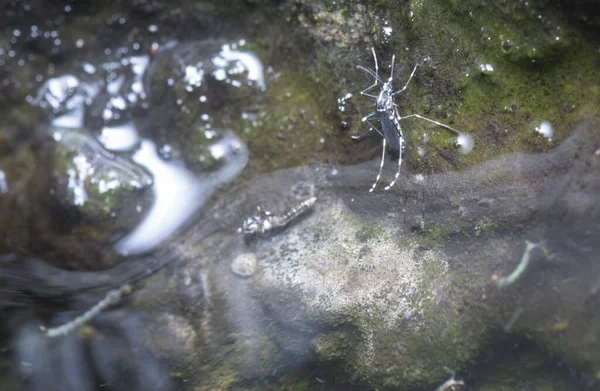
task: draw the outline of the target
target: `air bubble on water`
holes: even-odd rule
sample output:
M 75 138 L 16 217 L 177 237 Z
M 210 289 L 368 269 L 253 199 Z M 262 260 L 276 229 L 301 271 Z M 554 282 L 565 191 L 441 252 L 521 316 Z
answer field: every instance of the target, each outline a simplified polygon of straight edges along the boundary
M 96 71 L 96 69 L 92 64 L 85 62 L 83 63 L 82 64 L 83 70 L 88 74 L 94 74 Z
M 101 134 L 98 138 L 98 141 L 107 149 L 113 151 L 126 151 L 130 150 L 140 142 L 137 130 L 135 126 L 132 122 L 126 122 L 128 123 L 108 127 L 108 126 L 103 127 Z
M 553 131 L 553 129 L 551 123 L 547 121 L 543 121 L 540 125 L 535 128 L 536 132 L 543 136 L 544 137 L 550 142 L 552 141 Z
M 494 71 L 494 69 L 492 65 L 488 63 L 486 64 L 480 64 L 480 68 L 482 72 L 486 73 L 490 73 Z
M 222 81 L 226 79 L 226 71 L 223 69 L 216 69 L 213 73 L 214 78 L 219 81 Z
M 218 160 L 224 157 L 226 153 L 225 147 L 223 145 L 219 144 L 214 144 L 214 145 L 209 146 L 210 152 L 213 158 Z
M 347 93 L 346 95 L 337 99 L 338 105 L 338 109 L 340 112 L 344 112 L 346 103 L 352 96 L 352 94 L 351 93 Z
M 185 70 L 185 75 L 184 79 L 188 86 L 199 87 L 201 86 L 204 75 L 204 70 L 195 66 L 188 65 Z
M 456 143 L 460 148 L 461 153 L 466 155 L 473 151 L 474 146 L 474 142 L 473 138 L 469 135 L 464 133 L 460 133 L 457 137 Z
M 253 52 L 243 52 L 235 49 L 229 44 L 223 44 L 220 53 L 211 60 L 217 69 L 213 72 L 213 76 L 218 80 L 224 80 L 230 82 L 227 77 L 227 73 L 234 75 L 246 72 L 248 81 L 256 83 L 262 91 L 266 89 L 264 78 L 264 66 L 258 57 Z M 238 80 L 236 83 L 231 83 L 236 87 L 241 87 L 241 84 Z M 233 65 L 235 66 L 226 72 L 225 68 Z M 246 42 L 238 41 L 242 45 Z

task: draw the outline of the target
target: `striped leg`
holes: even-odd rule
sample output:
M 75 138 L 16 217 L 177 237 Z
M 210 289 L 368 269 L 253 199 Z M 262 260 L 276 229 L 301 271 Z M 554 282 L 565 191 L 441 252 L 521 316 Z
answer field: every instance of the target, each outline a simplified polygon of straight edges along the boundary
M 389 190 L 390 188 L 394 186 L 395 183 L 399 177 L 401 168 L 402 160 L 402 152 L 404 148 L 404 139 L 400 133 L 399 141 L 400 141 L 399 145 L 400 147 L 398 153 L 399 153 L 397 171 L 393 180 L 386 188 L 385 186 L 385 190 Z
M 383 145 L 382 154 L 379 171 L 377 175 L 376 179 L 371 188 L 369 191 L 369 192 L 373 192 L 381 176 L 382 170 L 384 163 L 385 154 L 386 146 L 386 140 L 387 139 L 383 138 Z

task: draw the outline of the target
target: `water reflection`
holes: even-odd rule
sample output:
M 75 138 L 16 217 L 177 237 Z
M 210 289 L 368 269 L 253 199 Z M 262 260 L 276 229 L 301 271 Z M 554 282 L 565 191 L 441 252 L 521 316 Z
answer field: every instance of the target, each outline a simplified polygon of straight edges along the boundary
M 131 151 L 139 142 L 138 132 L 135 126 L 131 121 L 123 124 L 107 127 L 109 126 L 103 127 L 100 135 L 98 139 L 104 146 L 107 149 L 113 151 Z
M 154 197 L 154 203 L 145 218 L 135 230 L 116 244 L 116 249 L 121 253 L 127 255 L 137 254 L 150 250 L 171 235 L 189 219 L 217 189 L 219 185 L 228 182 L 237 176 L 246 165 L 248 157 L 248 152 L 245 146 L 238 137 L 231 133 L 226 133 L 223 138 L 211 146 L 211 150 L 215 159 L 223 159 L 227 162 L 217 171 L 201 177 L 195 176 L 179 162 L 166 162 L 158 156 L 155 144 L 148 140 L 143 140 L 139 149 L 133 156 L 133 160 L 150 171 L 154 179 L 153 191 Z
M 474 146 L 474 142 L 472 136 L 469 135 L 464 133 L 459 133 L 456 140 L 456 146 L 457 144 L 460 148 L 461 153 L 466 154 L 468 154 L 472 152 Z
M 133 120 L 133 112 L 138 106 L 147 107 L 145 87 L 143 81 L 150 62 L 150 56 L 130 56 L 117 61 L 109 61 L 98 66 L 85 62 L 80 65 L 83 71 L 79 78 L 72 74 L 51 78 L 41 87 L 35 99 L 29 101 L 43 108 L 51 117 L 51 124 L 55 127 L 78 129 L 88 126 L 101 128 L 97 138 L 105 149 L 116 152 L 130 152 L 132 161 L 150 172 L 154 180 L 152 190 L 154 198 L 152 205 L 147 212 L 138 207 L 138 213 L 146 213 L 145 217 L 137 227 L 115 245 L 115 250 L 124 255 L 132 255 L 151 250 L 171 235 L 187 221 L 221 185 L 234 179 L 246 165 L 248 158 L 247 148 L 234 133 L 217 130 L 206 131 L 205 149 L 196 150 L 197 156 L 188 156 L 192 161 L 199 160 L 202 164 L 209 156 L 211 163 L 197 176 L 187 168 L 182 160 L 168 161 L 159 156 L 155 141 L 140 136 L 140 131 Z M 255 54 L 237 50 L 246 43 L 242 39 L 239 43 L 222 44 L 219 52 L 210 59 L 214 67 L 212 74 L 215 79 L 237 87 L 242 87 L 240 75 L 246 78 L 246 85 L 258 85 L 261 89 L 265 88 L 263 65 Z M 82 207 L 88 199 L 85 185 L 89 180 L 97 182 L 95 165 L 89 162 L 95 157 L 75 154 L 70 164 L 74 167 L 67 172 L 69 188 L 74 198 L 73 203 Z M 202 86 L 205 75 L 202 61 L 185 65 L 186 89 Z M 100 194 L 122 185 L 116 177 L 98 183 Z M 173 150 L 170 145 L 163 144 L 159 147 L 162 156 L 179 157 L 182 152 Z M 60 142 L 64 132 L 54 131 L 56 140 Z M 208 114 L 204 113 L 200 117 L 204 122 L 209 120 Z M 176 42 L 171 42 L 166 48 L 177 47 Z M 97 150 L 100 155 L 108 156 L 104 152 Z M 83 141 L 79 140 L 76 145 L 80 145 Z
M 8 191 L 8 185 L 6 180 L 6 176 L 4 172 L 5 171 L 0 170 L 0 194 L 5 193 Z
M 50 339 L 45 337 L 36 326 L 36 321 L 32 319 L 14 331 L 14 357 L 16 368 L 26 388 L 32 390 L 69 390 L 86 391 L 104 387 L 117 390 L 169 390 L 174 388 L 166 366 L 157 359 L 143 344 L 139 332 L 148 319 L 147 314 L 118 311 L 112 311 L 101 314 L 94 322 L 92 326 L 87 326 L 83 332 Z M 66 313 L 56 317 L 58 321 L 65 318 Z
M 265 90 L 264 72 L 262 63 L 256 55 L 250 52 L 239 51 L 236 44 L 224 44 L 221 48 L 219 54 L 212 59 L 212 61 L 216 69 L 212 72 L 217 80 L 224 80 L 236 87 L 240 87 L 241 83 L 237 80 L 228 79 L 228 75 L 242 74 L 246 71 L 249 83 L 255 82 L 262 90 Z M 245 46 L 245 40 L 241 40 L 238 45 Z
M 552 141 L 553 131 L 553 129 L 551 123 L 547 121 L 543 121 L 540 125 L 535 128 L 536 132 L 545 138 L 550 142 Z

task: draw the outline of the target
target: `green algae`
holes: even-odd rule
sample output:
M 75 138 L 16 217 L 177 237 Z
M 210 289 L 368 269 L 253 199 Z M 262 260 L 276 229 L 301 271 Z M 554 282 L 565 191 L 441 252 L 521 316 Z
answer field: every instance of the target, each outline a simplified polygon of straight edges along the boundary
M 462 164 L 469 165 L 486 160 L 497 154 L 518 151 L 545 151 L 568 136 L 567 131 L 594 112 L 591 103 L 599 100 L 598 89 L 590 80 L 598 80 L 597 54 L 582 38 L 580 33 L 553 9 L 538 10 L 534 5 L 526 6 L 503 1 L 485 8 L 476 2 L 455 3 L 432 1 L 409 3 L 412 14 L 405 29 L 413 39 L 411 50 L 432 58 L 431 63 L 435 70 L 425 72 L 435 80 L 423 80 L 417 72 L 416 83 L 422 82 L 428 89 L 408 92 L 411 97 L 416 94 L 427 97 L 426 104 L 419 98 L 409 99 L 417 104 L 417 112 L 452 112 L 452 126 L 473 136 L 476 144 L 474 152 L 462 158 Z M 541 121 L 548 121 L 555 125 L 553 140 L 550 144 L 534 131 Z M 407 20 L 401 17 L 396 20 L 398 29 L 402 29 L 400 22 Z M 488 63 L 494 71 L 482 70 Z M 420 128 L 427 124 L 414 124 Z
M 249 169 L 254 173 L 262 173 L 284 168 L 304 165 L 314 160 L 314 157 L 335 134 L 331 113 L 332 108 L 328 109 L 322 85 L 313 79 L 303 74 L 284 70 L 277 79 L 272 82 L 264 93 L 263 102 L 264 110 L 260 111 L 257 119 L 253 120 L 254 125 L 243 119 L 233 127 L 244 129 L 240 136 L 248 145 L 251 155 Z
M 308 2 L 302 12 L 313 17 L 301 19 L 300 24 L 315 41 L 313 45 L 318 63 L 307 62 L 304 52 L 297 52 L 297 59 L 306 66 L 305 74 L 328 85 L 323 91 L 331 89 L 340 97 L 350 90 L 355 95 L 370 83 L 369 78 L 355 69 L 356 64 L 372 67 L 368 46 L 374 44 L 377 50 L 383 75 L 392 53 L 405 65 L 404 80 L 419 55 L 426 60 L 418 69 L 412 86 L 396 99 L 401 115 L 418 113 L 452 126 L 472 136 L 475 141 L 475 151 L 466 155 L 454 154 L 451 163 L 455 167 L 471 166 L 501 154 L 518 151 L 537 152 L 548 151 L 569 135 L 567 131 L 595 112 L 594 103 L 600 99 L 600 90 L 593 80 L 598 80 L 598 52 L 585 38 L 577 26 L 573 26 L 557 9 L 533 2 L 527 4 L 500 2 L 484 7 L 478 1 L 446 2 L 432 1 L 391 3 L 384 1 L 370 1 L 365 8 L 354 5 L 341 5 L 335 2 Z M 407 159 L 416 163 L 417 170 L 438 171 L 447 167 L 445 160 L 439 157 L 441 151 L 453 151 L 455 136 L 424 121 L 411 119 L 403 122 L 407 144 Z M 336 14 L 364 14 L 352 28 L 364 30 L 362 39 L 350 46 L 336 26 Z M 351 106 L 356 118 L 350 121 L 349 134 L 363 133 L 365 127 L 358 119 L 372 110 L 372 101 L 352 98 Z M 542 121 L 549 121 L 555 130 L 552 140 L 548 141 L 535 131 Z M 335 140 L 343 149 L 358 150 L 358 146 L 347 143 L 345 132 L 337 132 Z M 418 163 L 417 147 L 427 145 L 432 149 L 425 162 Z M 386 39 L 380 32 L 385 23 L 393 29 L 393 35 Z M 323 17 L 322 12 L 333 12 L 331 18 Z M 425 145 L 422 140 L 423 133 L 429 137 Z M 401 75 L 395 85 L 401 85 Z

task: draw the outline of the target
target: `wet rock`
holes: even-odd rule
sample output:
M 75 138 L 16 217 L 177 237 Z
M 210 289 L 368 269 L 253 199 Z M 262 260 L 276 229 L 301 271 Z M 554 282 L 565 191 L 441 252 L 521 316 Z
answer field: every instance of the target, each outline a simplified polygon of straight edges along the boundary
M 266 88 L 263 64 L 255 54 L 245 48 L 246 42 L 242 40 L 231 42 L 219 40 L 192 41 L 179 43 L 174 41 L 164 45 L 151 62 L 144 78 L 144 88 L 148 95 L 148 102 L 153 109 L 149 111 L 148 121 L 142 120 L 141 130 L 156 141 L 160 149 L 167 148 L 170 154 L 180 154 L 195 172 L 207 171 L 215 164 L 207 147 L 222 135 L 220 129 L 229 127 L 231 121 L 256 110 L 262 93 Z M 173 127 L 178 130 L 177 136 L 173 135 Z
M 98 141 L 81 131 L 66 129 L 52 129 L 52 136 L 56 143 L 54 152 L 53 175 L 57 184 L 49 188 L 50 192 L 56 194 L 66 206 L 75 207 L 80 207 L 80 213 L 88 218 L 95 220 L 105 216 L 112 217 L 118 216 L 124 221 L 130 221 L 129 229 L 136 224 L 139 217 L 135 218 L 131 211 L 137 209 L 137 215 L 148 207 L 148 199 L 144 202 L 142 197 L 134 197 L 148 189 L 153 183 L 152 176 L 142 168 L 127 160 L 104 149 Z
M 55 256 L 49 262 L 57 266 L 81 270 L 106 269 L 122 259 L 106 245 L 116 241 L 138 224 L 152 199 L 148 191 L 152 183 L 152 177 L 141 167 L 104 149 L 95 139 L 82 130 L 52 129 L 52 136 L 43 136 L 33 144 L 31 150 L 24 149 L 17 156 L 4 159 L 7 189 L 1 198 L 3 226 L 7 228 L 3 245 L 5 249 L 28 248 L 32 251 L 44 251 L 52 247 Z M 24 163 L 30 168 L 26 171 L 15 172 L 13 167 L 18 166 L 21 159 L 27 159 Z M 9 224 L 10 220 L 16 218 L 23 223 Z M 24 196 L 28 197 L 26 202 L 21 201 Z
M 600 365 L 593 348 L 568 339 L 579 348 L 569 349 L 552 328 L 558 313 L 574 322 L 560 329 L 561 335 L 586 331 L 590 337 L 600 332 L 590 312 L 577 310 L 583 303 L 581 294 L 594 286 L 594 243 L 589 240 L 599 233 L 596 208 L 574 209 L 573 198 L 589 206 L 598 196 L 598 189 L 572 184 L 566 187 L 558 185 L 576 176 L 586 183 L 597 183 L 593 123 L 589 123 L 551 153 L 539 155 L 514 154 L 461 173 L 428 175 L 421 181 L 403 180 L 394 191 L 367 193 L 373 172 L 372 165 L 340 169 L 336 176 L 329 175 L 331 168 L 325 166 L 288 170 L 260 178 L 218 201 L 213 210 L 205 212 L 205 224 L 186 233 L 176 246 L 188 274 L 204 274 L 210 303 L 197 317 L 210 324 L 218 314 L 228 313 L 227 321 L 219 318 L 220 331 L 211 326 L 210 339 L 224 341 L 233 338 L 237 353 L 229 355 L 220 369 L 229 368 L 242 357 L 250 361 L 258 354 L 265 364 L 276 362 L 282 353 L 291 365 L 314 361 L 337 368 L 331 375 L 373 388 L 388 387 L 410 390 L 420 387 L 434 387 L 448 380 L 447 363 L 460 372 L 493 340 L 505 336 L 506 324 L 520 307 L 522 311 L 510 330 L 517 335 L 531 336 L 566 361 L 594 369 Z M 258 202 L 277 205 L 296 202 L 293 186 L 316 189 L 317 200 L 313 212 L 279 233 L 247 245 L 238 230 L 243 210 L 254 211 Z M 523 238 L 544 239 L 555 264 L 564 264 L 565 270 L 531 267 L 515 283 L 500 290 L 491 278 L 495 272 L 510 273 L 524 250 Z M 261 267 L 250 279 L 237 279 L 230 271 L 231 262 L 247 253 L 250 245 Z M 436 230 L 414 231 L 411 219 L 404 219 L 404 212 L 409 216 L 422 213 Z M 589 273 L 589 279 L 578 279 L 577 288 L 565 279 L 566 269 L 572 276 Z M 186 284 L 176 284 L 172 293 L 181 298 Z M 467 206 L 470 213 L 464 216 L 455 203 Z M 534 257 L 534 264 L 544 263 L 542 252 Z M 248 375 L 235 371 L 234 378 L 239 380 Z M 494 197 L 494 203 L 480 203 L 481 199 Z M 556 233 L 569 231 L 567 241 Z M 462 235 L 480 228 L 479 235 Z M 168 283 L 157 280 L 156 290 Z M 594 210 L 586 218 L 579 213 Z M 551 166 L 552 175 L 542 175 Z M 200 373 L 194 380 L 203 384 Z M 274 350 L 271 342 L 276 340 L 278 349 Z M 546 302 L 541 297 L 556 297 Z M 481 221 L 489 222 L 483 230 Z

